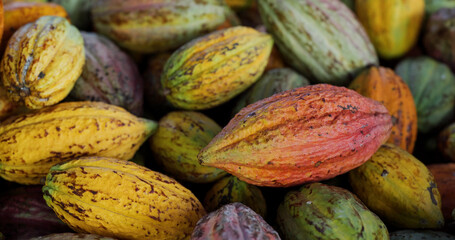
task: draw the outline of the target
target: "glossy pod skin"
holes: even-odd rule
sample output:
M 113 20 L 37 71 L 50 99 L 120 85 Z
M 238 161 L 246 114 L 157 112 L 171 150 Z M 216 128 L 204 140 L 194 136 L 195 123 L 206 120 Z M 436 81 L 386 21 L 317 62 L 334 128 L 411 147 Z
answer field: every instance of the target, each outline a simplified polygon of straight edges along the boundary
M 354 90 L 364 96 L 380 102 L 386 107 L 392 117 L 393 126 L 391 134 L 388 142 L 393 143 L 411 153 L 413 152 L 414 147 L 417 136 L 417 113 L 416 108 L 412 94 L 409 88 L 405 82 L 389 68 L 373 66 L 363 71 L 359 76 L 358 75 L 349 86 L 349 88 Z
M 379 56 L 385 59 L 389 59 L 401 57 L 413 47 L 417 40 L 423 21 L 425 4 L 424 0 L 356 0 L 355 7 L 355 11 L 359 20 L 364 27 L 377 51 Z
M 82 156 L 98 156 L 113 157 L 125 160 L 131 159 L 144 141 L 156 131 L 157 123 L 151 120 L 137 117 L 119 107 L 101 102 L 65 102 L 29 113 L 12 117 L 0 123 L 0 150 L 0 176 L 7 180 L 25 184 L 39 184 L 53 165 Z
M 85 62 L 85 56 L 82 36 L 78 30 L 65 19 L 61 17 L 51 16 L 43 16 L 36 21 L 25 25 L 15 32 L 9 41 L 2 60 L 0 67 L 3 85 L 8 92 L 8 97 L 15 102 L 19 102 L 31 109 L 38 109 L 47 106 L 53 105 L 61 101 L 68 95 L 82 71 L 83 66 Z
M 349 172 L 349 179 L 354 192 L 365 204 L 370 209 L 377 214 L 386 222 L 397 227 L 402 228 L 416 229 L 423 228 L 441 228 L 444 224 L 444 219 L 441 210 L 441 197 L 433 176 L 426 166 L 406 151 L 392 144 L 388 143 L 383 145 L 379 149 L 366 163 L 355 169 Z
M 49 170 L 43 190 L 44 198 L 48 206 L 52 208 L 57 216 L 77 232 L 98 234 L 104 236 L 121 239 L 188 239 L 200 218 L 205 215 L 205 211 L 201 204 L 192 192 L 171 178 L 131 162 L 117 159 L 100 157 L 90 157 L 88 158 L 79 158 L 54 166 Z
M 389 137 L 392 125 L 391 118 L 386 108 L 378 102 L 364 97 L 352 90 L 325 84 L 318 84 L 286 91 L 261 100 L 242 109 L 204 149 L 200 152 L 198 157 L 203 165 L 215 167 L 222 169 L 253 185 L 280 187 L 290 186 L 332 178 L 359 166 L 369 159 L 373 154 Z
M 238 26 L 214 32 L 189 42 L 173 53 L 166 63 L 161 79 L 162 86 L 167 100 L 177 108 L 192 110 L 199 110 L 212 108 L 226 102 L 239 94 L 259 79 L 265 68 L 271 52 L 273 40 L 270 35 L 248 27 Z
M 267 29 L 273 36 L 276 43 L 286 62 L 295 69 L 314 82 L 338 85 L 347 85 L 358 72 L 369 65 L 378 63 L 378 59 L 373 46 L 365 31 L 351 10 L 339 0 L 287 0 L 283 1 L 269 0 L 259 0 L 258 5 L 261 17 Z
M 130 1 L 116 0 L 99 0 L 94 3 L 91 10 L 91 14 L 94 26 L 97 32 L 109 37 L 120 46 L 135 52 L 146 53 L 152 53 L 165 51 L 174 49 L 191 40 L 214 30 L 226 20 L 226 16 L 228 12 L 228 8 L 224 1 L 216 0 L 187 0 L 173 1 L 151 0 L 134 0 Z

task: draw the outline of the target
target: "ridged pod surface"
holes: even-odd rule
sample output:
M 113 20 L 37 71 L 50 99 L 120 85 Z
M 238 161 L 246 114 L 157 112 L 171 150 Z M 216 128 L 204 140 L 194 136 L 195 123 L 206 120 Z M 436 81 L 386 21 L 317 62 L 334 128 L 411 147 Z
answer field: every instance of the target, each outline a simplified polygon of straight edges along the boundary
M 214 211 L 220 208 L 224 205 L 236 202 L 239 202 L 244 204 L 260 215 L 265 218 L 267 209 L 266 201 L 260 189 L 255 186 L 240 180 L 234 176 L 228 176 L 215 183 L 212 187 L 207 193 L 204 199 L 203 204 L 205 208 L 208 212 Z
M 41 186 L 29 186 L 25 187 L 18 187 L 8 191 L 4 191 L 2 187 L 2 194 L 0 198 L 0 231 L 5 235 L 6 239 L 14 239 L 18 240 L 23 239 L 31 239 L 29 238 L 55 233 L 69 232 L 70 230 L 67 225 L 60 220 L 55 214 L 46 204 L 41 190 Z
M 214 32 L 189 42 L 174 52 L 165 65 L 161 80 L 166 98 L 176 107 L 193 110 L 198 110 L 211 108 L 221 104 L 236 96 L 254 83 L 263 73 L 272 49 L 273 41 L 271 36 L 248 27 L 238 26 Z
M 427 54 L 435 59 L 445 63 L 453 70 L 455 70 L 455 27 L 453 23 L 455 18 L 455 8 L 444 8 L 432 14 L 429 18 L 427 22 L 424 34 L 423 41 Z
M 4 24 L 4 30 L 1 42 L 1 51 L 4 51 L 11 36 L 22 26 L 28 23 L 34 22 L 38 19 L 43 16 L 57 16 L 65 18 L 68 18 L 68 15 L 64 8 L 58 4 L 41 2 L 12 2 L 4 5 L 4 15 L 5 19 Z
M 380 102 L 386 107 L 392 117 L 392 121 L 393 125 L 390 137 L 388 141 L 406 150 L 412 154 L 417 136 L 417 113 L 416 108 L 412 94 L 406 83 L 391 69 L 383 67 L 377 67 L 373 66 L 363 72 L 358 76 L 354 80 L 349 86 L 349 88 L 354 90 L 364 96 Z
M 212 167 L 202 166 L 198 161 L 197 156 L 201 149 L 207 145 L 221 130 L 220 126 L 210 118 L 201 113 L 186 111 L 177 111 L 169 113 L 159 120 L 157 132 L 150 138 L 150 145 L 154 156 L 154 160 L 164 167 L 165 171 L 177 179 L 197 183 L 206 183 L 215 181 L 227 174 L 225 171 Z
M 61 234 L 56 233 L 58 234 L 54 234 L 33 238 L 28 240 L 116 240 L 113 238 L 105 237 L 93 234 L 73 233 L 59 233 Z
M 115 44 L 105 37 L 96 33 L 82 32 L 82 36 L 84 41 L 85 55 L 86 61 L 81 76 L 79 77 L 69 95 L 73 100 L 82 101 L 100 101 L 119 106 L 124 108 L 135 115 L 141 115 L 143 111 L 142 109 L 143 103 L 143 80 L 135 63 L 128 55 L 118 48 Z
M 191 240 L 220 240 L 225 239 L 248 240 L 276 240 L 280 239 L 278 234 L 268 223 L 264 221 L 262 217 L 246 206 L 238 202 L 236 203 L 228 204 L 215 211 L 210 213 L 199 220 L 191 236 Z
M 49 207 L 53 209 L 57 216 L 77 232 L 98 234 L 104 236 L 122 239 L 188 239 L 200 218 L 205 215 L 205 211 L 198 199 L 187 189 L 171 178 L 128 161 L 99 157 L 81 158 L 53 166 L 46 177 L 46 183 L 43 189 L 44 198 Z
M 0 176 L 7 180 L 25 184 L 39 184 L 41 178 L 45 177 L 51 166 L 80 156 L 94 156 L 113 157 L 125 160 L 131 159 L 142 143 L 156 130 L 157 125 L 154 121 L 136 117 L 119 107 L 100 102 L 67 102 L 41 109 L 31 113 L 14 116 L 0 123 Z
M 406 151 L 392 144 L 388 143 L 383 145 L 379 149 L 366 163 L 355 169 L 349 172 L 349 179 L 354 192 L 371 210 L 379 215 L 384 221 L 400 228 L 441 228 L 444 224 L 444 219 L 441 210 L 441 197 L 433 176 L 426 166 Z
M 443 163 L 439 164 L 434 164 L 426 165 L 434 177 L 439 192 L 441 196 L 442 208 L 442 212 L 445 220 L 449 223 L 452 219 L 452 212 L 455 208 L 455 193 L 454 189 L 455 183 L 455 163 Z
M 175 1 L 153 0 L 134 0 L 130 1 L 116 0 L 100 0 L 94 3 L 91 10 L 94 26 L 97 32 L 107 36 L 122 47 L 136 52 L 149 53 L 165 51 L 174 49 L 195 38 L 214 30 L 226 20 L 228 8 L 224 1 L 218 0 L 183 0 Z
M 312 183 L 302 187 L 297 191 L 292 191 L 286 194 L 283 201 L 279 206 L 277 212 L 277 222 L 285 239 L 292 240 L 323 239 L 331 240 L 358 239 L 388 239 L 388 232 L 386 227 L 379 217 L 372 212 L 352 193 L 342 188 L 327 185 L 319 183 Z
M 425 5 L 424 0 L 384 0 L 380 1 L 374 0 L 356 0 L 355 7 L 355 11 L 360 21 L 368 34 L 380 57 L 387 59 L 402 57 L 416 42 L 423 21 Z
M 346 85 L 361 70 L 368 65 L 379 63 L 373 47 L 365 31 L 352 12 L 345 4 L 338 0 L 287 0 L 283 1 L 269 0 L 259 0 L 258 4 L 261 16 L 268 30 L 272 34 L 277 45 L 287 63 L 313 81 L 338 85 Z
M 401 231 L 397 231 L 390 233 L 390 240 L 442 240 L 454 240 L 455 236 L 444 232 L 428 230 L 399 230 Z
M 307 79 L 291 69 L 287 68 L 276 68 L 278 69 L 273 69 L 263 74 L 259 80 L 250 88 L 242 94 L 234 107 L 233 114 L 237 113 L 244 107 L 255 102 L 273 95 L 280 92 L 306 86 L 310 84 Z
M 455 123 L 451 123 L 451 124 L 447 126 L 442 130 L 438 136 L 437 141 L 438 147 L 439 149 L 443 154 L 446 158 L 454 162 L 455 162 Z
M 362 96 L 355 91 L 326 84 L 320 84 L 298 88 L 280 93 L 259 101 L 242 109 L 228 124 L 199 154 L 199 159 L 203 165 L 211 166 L 222 169 L 238 177 L 242 180 L 255 185 L 281 187 L 296 185 L 307 182 L 319 181 L 337 176 L 359 166 L 369 159 L 373 154 L 389 137 L 392 125 L 391 118 L 386 108 L 380 103 Z
M 434 129 L 442 126 L 447 123 L 454 116 L 455 100 L 455 78 L 450 69 L 447 65 L 438 62 L 428 57 L 419 57 L 417 58 L 407 58 L 400 62 L 396 67 L 395 71 L 407 84 L 412 93 L 417 110 L 418 126 L 418 131 L 427 133 Z
M 2 82 L 5 88 L 8 92 L 9 98 L 16 102 L 24 103 L 27 108 L 34 109 L 38 109 L 47 106 L 53 105 L 61 101 L 68 95 L 81 73 L 85 60 L 83 41 L 80 32 L 65 19 L 61 17 L 49 16 L 40 17 L 36 22 L 26 24 L 16 31 L 9 41 L 0 66 L 0 70 L 2 75 Z

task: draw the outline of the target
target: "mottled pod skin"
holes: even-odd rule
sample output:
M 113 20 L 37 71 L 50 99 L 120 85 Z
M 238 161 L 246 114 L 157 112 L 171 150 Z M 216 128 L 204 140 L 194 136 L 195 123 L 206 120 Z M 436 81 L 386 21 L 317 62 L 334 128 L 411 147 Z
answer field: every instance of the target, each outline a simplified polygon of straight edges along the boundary
M 406 150 L 412 154 L 417 136 L 417 113 L 416 108 L 412 94 L 408 86 L 392 69 L 373 66 L 364 71 L 358 76 L 354 80 L 349 86 L 349 88 L 354 90 L 364 96 L 380 102 L 386 107 L 392 117 L 392 121 L 393 125 L 390 137 L 388 141 Z
M 218 0 L 183 0 L 175 1 L 153 0 L 134 0 L 130 1 L 118 0 L 99 0 L 94 3 L 91 10 L 94 26 L 97 32 L 107 36 L 123 47 L 133 51 L 144 53 L 151 53 L 172 50 L 193 39 L 214 30 L 226 20 L 226 16 L 228 12 L 228 8 L 224 1 Z
M 73 100 L 82 101 L 100 101 L 119 106 L 124 108 L 135 115 L 141 115 L 143 110 L 143 80 L 135 63 L 127 54 L 122 51 L 112 42 L 104 36 L 94 33 L 82 32 L 84 43 L 86 61 L 81 75 L 70 92 L 70 96 Z
M 201 113 L 186 111 L 177 111 L 169 113 L 159 120 L 157 132 L 150 138 L 150 145 L 154 156 L 154 160 L 164 167 L 164 170 L 177 179 L 197 183 L 207 183 L 215 181 L 227 174 L 225 171 L 212 167 L 202 166 L 198 161 L 197 156 L 201 149 L 207 145 L 221 130 L 220 126 L 210 118 Z
M 325 239 L 329 240 L 368 239 L 380 239 L 389 240 L 388 233 L 386 226 L 379 217 L 372 212 L 352 193 L 342 188 L 327 185 L 319 183 L 314 183 L 303 186 L 297 191 L 292 191 L 286 194 L 283 201 L 279 206 L 277 212 L 277 222 L 285 239 L 290 240 L 302 240 Z
M 239 99 L 234 107 L 233 114 L 237 114 L 240 110 L 248 105 L 260 100 L 271 96 L 274 94 L 284 91 L 306 86 L 310 84 L 307 79 L 291 69 L 287 68 L 277 68 L 264 73 L 261 77 L 253 86 L 243 93 Z
M 193 110 L 198 110 L 211 108 L 226 102 L 240 93 L 250 86 L 262 75 L 270 55 L 273 43 L 272 37 L 268 34 L 259 32 L 253 28 L 238 26 L 214 32 L 194 40 L 186 44 L 173 53 L 166 63 L 161 80 L 165 96 L 175 107 Z
M 424 15 L 425 4 L 424 0 L 356 0 L 355 7 L 355 11 L 359 20 L 364 27 L 377 51 L 379 56 L 383 58 L 388 59 L 400 57 L 406 53 L 416 43 L 423 19 Z
M 55 233 L 57 234 L 52 234 L 44 236 L 33 238 L 28 240 L 116 240 L 113 238 L 105 237 L 93 234 L 75 233 Z
M 77 232 L 98 234 L 104 236 L 121 239 L 188 239 L 200 218 L 205 215 L 205 211 L 198 199 L 186 188 L 171 178 L 128 161 L 99 157 L 81 158 L 53 166 L 50 170 L 43 188 L 43 192 L 47 205 L 53 209 L 57 216 Z
M 442 130 L 438 136 L 437 142 L 439 150 L 441 151 L 446 158 L 454 162 L 455 162 L 455 123 L 451 123 L 451 124 L 447 126 Z
M 417 110 L 418 124 L 418 132 L 427 133 L 444 125 L 454 116 L 455 102 L 455 78 L 450 69 L 447 65 L 436 61 L 428 57 L 419 57 L 415 58 L 407 58 L 400 62 L 396 67 L 395 71 L 407 84 L 412 93 Z
M 30 109 L 38 109 L 47 106 L 53 105 L 61 101 L 68 95 L 81 73 L 85 60 L 83 41 L 80 32 L 65 19 L 61 17 L 51 16 L 45 16 L 40 18 L 35 22 L 26 24 L 16 31 L 9 41 L 2 60 L 0 67 L 3 85 L 8 92 L 9 98 L 16 102 L 20 102 Z
M 392 144 L 388 143 L 383 145 L 367 162 L 349 173 L 350 182 L 354 192 L 372 211 L 376 213 L 386 222 L 400 228 L 441 228 L 444 224 L 444 219 L 441 210 L 441 197 L 433 177 L 431 173 L 426 166 L 406 151 Z
M 234 176 L 228 176 L 215 183 L 212 187 L 207 193 L 205 197 L 203 202 L 205 209 L 209 212 L 214 211 L 218 209 L 227 204 L 236 202 L 240 202 L 244 204 L 263 217 L 265 217 L 267 208 L 265 199 L 262 194 L 261 190 L 257 187 L 240 180 Z
M 25 184 L 39 184 L 41 179 L 45 177 L 51 166 L 80 156 L 90 156 L 113 157 L 124 160 L 131 159 L 140 146 L 157 128 L 157 122 L 137 117 L 119 107 L 100 102 L 67 102 L 41 109 L 37 111 L 12 117 L 0 123 L 0 172 L 0 176 L 7 180 Z
M 57 4 L 41 2 L 24 2 L 16 2 L 8 3 L 4 5 L 4 14 L 5 18 L 4 25 L 4 30 L 1 42 L 1 51 L 3 52 L 7 45 L 8 41 L 13 34 L 22 26 L 28 23 L 34 22 L 38 19 L 43 16 L 59 16 L 64 18 L 68 18 L 68 14 L 63 7 Z
M 199 159 L 203 165 L 216 167 L 224 170 L 251 184 L 264 186 L 283 187 L 332 178 L 359 166 L 369 159 L 373 154 L 389 137 L 392 124 L 391 118 L 386 108 L 378 102 L 362 96 L 355 91 L 326 84 L 318 84 L 286 91 L 261 100 L 242 109 L 228 124 L 199 154 Z
M 452 212 L 455 208 L 455 193 L 454 189 L 455 183 L 455 163 L 443 163 L 437 164 L 426 165 L 434 177 L 439 192 L 441 196 L 442 208 L 442 212 L 445 220 L 449 223 L 452 219 Z
M 262 217 L 246 206 L 237 202 L 226 205 L 215 211 L 210 213 L 199 220 L 191 236 L 191 240 L 221 240 L 225 239 L 248 240 L 276 240 L 280 239 L 278 234 L 268 223 L 264 221 Z
M 428 55 L 440 61 L 445 63 L 453 70 L 455 70 L 455 27 L 454 23 L 455 15 L 455 8 L 444 8 L 432 14 L 428 20 L 426 26 L 423 40 L 426 51 Z
M 70 230 L 66 224 L 62 222 L 46 204 L 41 190 L 41 186 L 28 186 L 15 188 L 9 191 L 5 191 L 2 188 L 2 194 L 0 198 L 0 231 L 5 235 L 6 239 L 28 239 L 53 233 L 69 232 Z
M 268 31 L 272 34 L 277 45 L 287 63 L 313 81 L 338 85 L 346 85 L 361 70 L 368 65 L 378 63 L 378 59 L 371 43 L 365 31 L 352 12 L 345 4 L 338 0 L 286 0 L 282 1 L 270 0 L 259 0 L 258 4 L 261 16 Z
M 390 240 L 442 240 L 454 240 L 455 236 L 444 232 L 428 230 L 401 230 L 390 233 Z M 439 0 L 434 0 L 437 1 Z

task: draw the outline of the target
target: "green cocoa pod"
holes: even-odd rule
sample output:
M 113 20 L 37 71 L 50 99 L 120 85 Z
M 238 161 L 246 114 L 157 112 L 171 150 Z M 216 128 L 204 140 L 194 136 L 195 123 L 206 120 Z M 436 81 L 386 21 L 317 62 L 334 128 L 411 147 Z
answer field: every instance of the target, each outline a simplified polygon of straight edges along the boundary
M 177 179 L 197 183 L 206 183 L 215 181 L 227 174 L 225 171 L 212 167 L 202 166 L 198 161 L 197 156 L 200 150 L 207 145 L 218 132 L 221 131 L 221 127 L 211 119 L 201 113 L 180 111 L 181 112 L 172 112 L 160 119 L 158 130 L 150 140 L 150 144 L 155 160 L 164 167 L 164 170 Z
M 260 0 L 258 4 L 261 16 L 268 31 L 272 34 L 277 45 L 287 63 L 310 79 L 319 82 L 337 85 L 345 85 L 367 65 L 378 64 L 378 58 L 374 48 L 364 29 L 350 9 L 339 0 L 326 1 L 314 0 L 287 0 L 283 1 L 269 0 Z
M 390 240 L 455 240 L 455 236 L 452 235 L 444 232 L 435 231 L 427 230 L 399 230 L 401 231 L 397 231 L 390 233 Z
M 271 96 L 274 94 L 287 90 L 293 89 L 299 87 L 303 87 L 309 85 L 309 81 L 307 79 L 296 72 L 288 68 L 276 68 L 278 69 L 273 69 L 265 73 L 254 85 L 241 95 L 235 106 L 233 110 L 233 116 L 237 113 L 244 107 L 255 102 L 260 100 Z
M 428 57 L 419 57 L 417 58 L 409 58 L 402 61 L 398 64 L 395 70 L 398 75 L 407 83 L 412 93 L 416 105 L 418 121 L 418 130 L 423 133 L 427 133 L 434 129 L 442 126 L 450 121 L 454 114 L 455 100 L 455 78 L 450 69 L 447 65 L 438 62 Z
M 425 10 L 426 14 L 430 14 L 435 12 L 443 8 L 454 8 L 455 6 L 455 0 L 425 0 Z
M 306 184 L 298 191 L 292 191 L 286 194 L 283 202 L 279 205 L 277 215 L 277 221 L 285 239 L 293 240 L 310 239 L 389 239 L 387 229 L 383 222 L 360 201 L 355 195 L 344 189 L 319 183 Z
M 261 190 L 255 186 L 240 180 L 234 176 L 228 176 L 215 183 L 215 184 L 207 193 L 204 200 L 203 204 L 206 210 L 206 211 L 210 212 L 214 211 L 227 204 L 236 202 L 240 202 L 244 204 L 250 208 L 263 217 L 265 217 L 267 208 L 265 199 L 262 194 Z
M 448 159 L 455 162 L 455 123 L 451 123 L 451 124 L 447 126 L 442 130 L 438 136 L 437 143 L 439 149 L 447 159 Z
M 91 21 L 90 14 L 90 10 L 92 6 L 95 1 L 91 0 L 50 0 L 50 2 L 53 2 L 58 4 L 64 7 L 70 18 L 72 24 L 76 26 L 79 30 L 90 30 L 92 22 Z

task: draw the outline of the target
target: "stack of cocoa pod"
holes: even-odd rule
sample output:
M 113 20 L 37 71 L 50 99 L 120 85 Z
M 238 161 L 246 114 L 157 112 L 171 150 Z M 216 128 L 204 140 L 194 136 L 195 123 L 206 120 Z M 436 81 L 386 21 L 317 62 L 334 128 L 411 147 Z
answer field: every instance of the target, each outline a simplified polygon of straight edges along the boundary
M 455 239 L 455 53 L 455 0 L 94 0 L 0 0 L 0 239 L 195 239 Z

